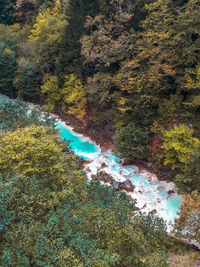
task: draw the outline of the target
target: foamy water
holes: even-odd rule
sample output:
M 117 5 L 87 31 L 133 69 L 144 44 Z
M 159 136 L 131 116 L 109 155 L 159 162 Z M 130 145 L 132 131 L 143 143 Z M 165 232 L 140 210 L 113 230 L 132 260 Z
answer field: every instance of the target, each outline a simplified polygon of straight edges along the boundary
M 110 151 L 102 152 L 99 146 L 97 145 L 89 139 L 80 134 L 74 132 L 72 128 L 57 120 L 57 124 L 56 128 L 58 128 L 62 134 L 61 137 L 69 141 L 71 147 L 75 154 L 89 161 L 90 162 L 84 166 L 89 180 L 90 180 L 92 175 L 96 175 L 101 170 L 102 170 L 109 174 L 118 182 L 123 182 L 129 178 L 135 187 L 134 192 L 128 192 L 127 194 L 137 201 L 137 207 L 141 209 L 142 212 L 147 213 L 153 211 L 158 216 L 163 218 L 167 223 L 169 232 L 171 230 L 175 218 L 178 217 L 177 213 L 181 204 L 183 197 L 177 194 L 175 186 L 172 182 L 159 181 L 155 175 L 144 170 L 140 172 L 136 166 L 122 166 L 120 163 L 120 159 Z M 174 193 L 168 195 L 168 190 L 173 190 Z M 102 169 L 102 163 L 104 167 Z
M 62 138 L 69 141 L 71 147 L 75 154 L 90 162 L 84 166 L 89 180 L 91 179 L 92 174 L 96 175 L 98 171 L 102 170 L 111 175 L 116 181 L 123 182 L 127 179 L 131 180 L 135 188 L 134 192 L 128 192 L 127 194 L 137 201 L 137 207 L 141 209 L 142 212 L 146 213 L 156 210 L 156 215 L 163 218 L 167 223 L 169 232 L 171 230 L 175 218 L 178 217 L 177 213 L 181 204 L 183 197 L 177 194 L 176 189 L 174 184 L 163 181 L 159 181 L 155 175 L 144 170 L 139 172 L 138 168 L 135 166 L 123 166 L 119 163 L 120 159 L 110 151 L 102 152 L 99 146 L 92 142 L 89 138 L 74 132 L 72 127 L 68 126 L 57 118 L 56 128 L 60 130 Z M 0 95 L 0 105 L 9 99 Z M 28 113 L 34 108 L 34 104 L 30 104 Z M 175 193 L 168 194 L 168 190 L 173 190 Z M 104 166 L 102 169 L 102 162 Z

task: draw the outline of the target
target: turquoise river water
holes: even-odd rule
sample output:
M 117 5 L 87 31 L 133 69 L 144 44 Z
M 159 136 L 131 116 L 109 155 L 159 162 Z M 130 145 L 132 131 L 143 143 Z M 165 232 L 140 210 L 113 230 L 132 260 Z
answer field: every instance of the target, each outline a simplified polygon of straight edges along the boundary
M 72 128 L 58 119 L 56 123 L 56 128 L 60 130 L 62 138 L 69 141 L 71 147 L 75 154 L 89 161 L 85 167 L 88 178 L 90 180 L 92 174 L 96 174 L 101 169 L 102 163 L 105 163 L 103 170 L 107 173 L 113 176 L 116 181 L 122 182 L 129 178 L 135 187 L 134 192 L 127 194 L 137 200 L 137 205 L 141 210 L 142 212 L 147 213 L 153 210 L 156 215 L 163 218 L 167 222 L 169 232 L 171 229 L 175 218 L 178 217 L 177 213 L 181 204 L 183 197 L 177 194 L 174 184 L 163 181 L 159 181 L 155 175 L 145 170 L 139 170 L 135 165 L 127 166 L 123 166 L 119 163 L 120 159 L 110 151 L 102 152 L 99 146 L 97 145 L 88 138 L 74 132 Z M 5 98 L 0 96 L 0 106 L 5 100 Z M 174 193 L 168 195 L 168 190 L 173 190 Z

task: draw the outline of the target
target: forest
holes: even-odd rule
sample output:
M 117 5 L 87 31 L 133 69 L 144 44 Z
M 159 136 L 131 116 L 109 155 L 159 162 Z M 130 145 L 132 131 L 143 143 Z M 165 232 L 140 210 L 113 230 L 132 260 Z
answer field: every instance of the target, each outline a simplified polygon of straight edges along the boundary
M 110 266 L 199 266 L 200 258 L 199 253 L 182 241 L 196 240 L 200 245 L 200 0 L 1 0 L 0 5 L 0 93 L 17 100 L 0 104 L 0 266 L 93 266 L 97 267 Z M 130 201 L 125 194 L 113 190 L 97 181 L 88 182 L 83 167 L 83 163 L 71 150 L 68 143 L 61 138 L 55 127 L 55 121 L 48 113 L 54 113 L 67 120 L 73 122 L 74 126 L 93 133 L 91 137 L 100 145 L 105 144 L 112 147 L 115 153 L 127 164 L 138 162 L 147 162 L 153 172 L 160 178 L 174 182 L 179 193 L 185 196 L 180 210 L 179 217 L 175 223 L 172 237 L 167 234 L 165 222 L 152 214 L 145 216 L 137 209 L 135 201 Z M 25 102 L 40 104 L 42 108 L 36 108 L 29 113 Z M 47 111 L 44 121 L 40 119 L 44 111 Z M 179 265 L 173 265 L 178 256 Z

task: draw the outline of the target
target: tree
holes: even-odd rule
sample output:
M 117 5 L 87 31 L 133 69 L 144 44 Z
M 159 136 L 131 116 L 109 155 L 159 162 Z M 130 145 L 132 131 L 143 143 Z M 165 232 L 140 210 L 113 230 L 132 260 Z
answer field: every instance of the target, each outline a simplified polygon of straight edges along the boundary
M 86 100 L 85 91 L 83 86 L 80 80 L 76 78 L 77 77 L 73 74 L 69 75 L 65 75 L 65 83 L 63 88 L 59 88 L 58 82 L 58 78 L 59 77 L 55 76 L 46 75 L 44 79 L 44 84 L 40 87 L 42 88 L 42 92 L 46 94 L 47 96 L 47 103 L 49 103 L 45 106 L 48 110 L 53 111 L 55 107 L 56 104 L 61 104 L 62 108 L 63 111 L 73 115 L 78 118 L 81 119 L 85 116 L 86 112 Z
M 7 101 L 3 104 L 1 104 L 0 109 L 0 128 L 1 130 L 10 131 L 14 131 L 17 129 L 27 127 L 32 125 L 33 124 L 36 126 L 45 126 L 53 128 L 55 124 L 55 120 L 50 114 L 42 112 L 41 108 L 35 107 L 36 108 L 30 110 L 30 107 L 24 102 L 17 100 L 13 100 L 11 101 Z
M 42 93 L 46 94 L 47 98 L 47 103 L 45 106 L 46 109 L 50 111 L 54 111 L 56 103 L 57 105 L 61 99 L 61 95 L 60 90 L 58 83 L 58 78 L 57 76 L 46 75 L 43 79 L 43 85 L 41 86 L 42 92 Z
M 200 241 L 200 196 L 197 191 L 194 191 L 190 194 L 186 195 L 182 204 L 180 208 L 179 218 L 175 220 L 175 230 L 178 237 L 182 237 L 185 238 L 190 241 L 195 240 L 199 245 Z
M 62 107 L 63 111 L 65 111 L 67 106 L 68 113 L 73 115 L 78 118 L 81 119 L 85 116 L 86 112 L 86 99 L 85 90 L 80 80 L 76 78 L 76 76 L 72 74 L 70 75 L 66 75 L 65 78 L 65 82 L 64 87 L 61 91 Z
M 113 77 L 109 73 L 105 73 L 100 72 L 96 73 L 93 77 L 89 77 L 85 86 L 85 90 L 87 94 L 88 105 L 92 110 L 93 111 L 95 107 L 99 111 L 100 115 L 104 109 L 105 110 L 108 109 L 111 105 L 112 103 L 111 92 L 114 87 L 115 86 Z
M 163 135 L 163 143 L 162 147 L 163 151 L 163 161 L 164 165 L 169 165 L 171 166 L 173 170 L 180 167 L 182 163 L 185 163 L 189 158 L 191 154 L 199 145 L 199 139 L 194 137 L 193 136 L 194 130 L 186 125 L 182 124 L 183 125 L 177 126 L 175 125 L 172 129 L 165 131 Z
M 13 170 L 18 173 L 25 176 L 30 175 L 36 175 L 42 179 L 49 177 L 54 177 L 56 183 L 56 177 L 58 173 L 58 169 L 60 174 L 64 171 L 62 164 L 64 157 L 60 156 L 58 159 L 58 155 L 60 155 L 63 149 L 57 140 L 57 136 L 51 134 L 51 128 L 46 128 L 43 126 L 31 126 L 23 129 L 19 129 L 14 132 L 8 133 L 1 133 L 0 165 L 0 169 L 4 177 L 11 175 Z
M 15 95 L 15 91 L 13 87 L 13 82 L 17 67 L 16 64 L 16 59 L 14 51 L 6 44 L 4 42 L 0 42 L 0 88 L 1 92 L 6 94 L 10 96 L 14 96 Z
M 176 177 L 175 182 L 180 192 L 184 194 L 186 193 L 190 193 L 195 190 L 197 190 L 200 194 L 200 168 L 199 164 L 200 160 L 200 150 L 198 149 L 197 149 L 190 155 L 189 159 L 185 162 L 182 171 L 181 169 L 181 174 L 178 174 Z
M 187 100 L 189 101 L 185 103 L 186 105 L 192 108 L 198 109 L 200 106 L 200 93 L 199 95 L 200 87 L 200 64 L 198 64 L 195 68 L 186 70 L 186 73 L 185 77 L 186 81 L 185 86 L 188 90 L 190 93 L 190 98 Z
M 16 0 L 5 0 L 0 2 L 0 11 L 1 9 L 0 17 L 0 23 L 3 24 L 10 25 L 14 23 L 15 21 L 15 8 Z
M 22 107 L 9 101 L 0 113 L 0 119 L 16 121 L 15 126 L 21 128 L 2 131 L 0 137 L 0 245 L 1 266 L 24 265 L 42 266 L 46 265 L 61 266 L 123 266 L 166 266 L 165 262 L 167 250 L 173 248 L 176 242 L 167 235 L 164 221 L 151 215 L 143 216 L 135 206 L 135 201 L 130 202 L 124 193 L 117 193 L 110 187 L 104 186 L 94 180 L 88 183 L 84 172 L 77 157 L 72 154 L 67 144 L 61 140 L 51 127 L 40 126 L 46 117 L 38 116 L 38 123 L 25 109 L 22 113 Z M 28 125 L 33 121 L 35 125 Z
M 54 8 L 48 8 L 44 11 L 41 11 L 37 17 L 36 22 L 33 27 L 30 34 L 29 38 L 32 45 L 35 53 L 39 60 L 38 64 L 42 68 L 44 73 L 50 72 L 50 70 L 55 69 L 59 55 L 59 53 L 65 48 L 63 47 L 66 28 L 68 23 L 67 22 L 64 14 L 63 14 L 61 5 L 59 0 L 56 0 Z
M 39 92 L 39 86 L 40 78 L 39 71 L 35 65 L 28 60 L 24 58 L 21 58 L 18 63 L 18 66 L 17 73 L 14 80 L 14 85 L 18 90 L 18 95 L 20 98 L 27 99 L 31 99 L 35 97 Z
M 146 154 L 146 147 L 148 143 L 149 139 L 149 137 L 148 132 L 145 131 L 140 128 L 133 123 L 129 123 L 128 125 L 118 129 L 116 132 L 115 137 L 115 144 L 114 149 L 118 155 L 128 161 L 132 161 L 136 159 L 140 159 L 145 158 Z

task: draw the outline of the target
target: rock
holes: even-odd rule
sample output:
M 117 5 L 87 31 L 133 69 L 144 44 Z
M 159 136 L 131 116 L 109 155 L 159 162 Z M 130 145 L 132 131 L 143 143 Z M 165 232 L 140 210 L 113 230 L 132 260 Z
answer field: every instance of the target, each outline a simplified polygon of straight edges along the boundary
M 171 194 L 175 193 L 174 190 L 169 190 L 167 193 L 170 195 Z
M 113 187 L 117 192 L 119 190 L 120 184 L 119 182 L 115 181 L 113 181 Z
M 152 163 L 148 162 L 147 161 L 146 165 L 148 168 L 152 168 Z
M 106 163 L 103 162 L 101 165 L 101 168 L 103 168 L 107 167 Z
M 141 209 L 143 209 L 147 207 L 147 206 L 146 202 Z
M 159 203 L 162 201 L 160 200 L 162 199 L 158 198 L 155 200 Z
M 122 175 L 123 175 L 124 171 L 122 170 L 120 170 L 119 174 Z
M 129 192 L 133 192 L 135 188 L 135 187 L 129 179 L 127 179 L 124 183 L 123 181 L 124 187 L 124 189 Z
M 127 195 L 127 197 L 130 201 L 134 200 L 133 197 L 132 197 L 129 195 Z
M 139 189 L 138 193 L 142 194 L 142 191 L 140 190 Z
M 150 213 L 155 215 L 156 213 L 157 215 L 157 210 L 155 209 L 153 209 Z
M 113 184 L 114 179 L 113 178 L 111 175 L 107 174 L 108 175 L 104 176 L 103 180 L 104 178 L 104 182 L 108 183 Z
M 124 190 L 122 189 L 125 189 L 125 186 L 123 182 L 122 184 L 120 181 L 120 187 L 119 185 L 120 189 Z
M 97 174 L 98 178 L 102 181 L 106 183 L 108 183 L 112 184 L 114 180 L 115 179 L 111 176 L 113 175 L 108 174 L 104 171 L 99 171 Z
M 98 174 L 96 175 L 101 177 L 107 175 L 107 173 L 106 172 L 101 170 L 100 172 L 98 169 L 97 173 Z

